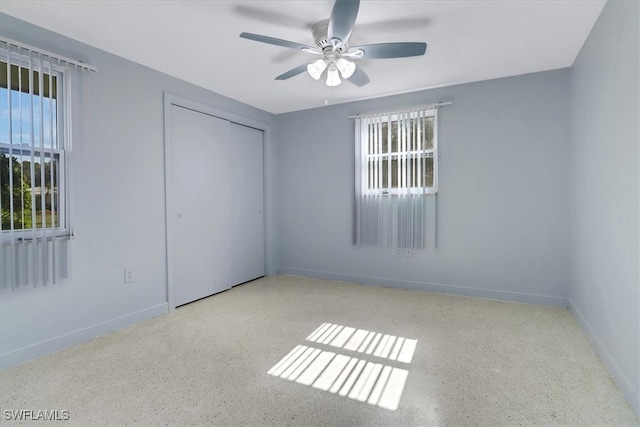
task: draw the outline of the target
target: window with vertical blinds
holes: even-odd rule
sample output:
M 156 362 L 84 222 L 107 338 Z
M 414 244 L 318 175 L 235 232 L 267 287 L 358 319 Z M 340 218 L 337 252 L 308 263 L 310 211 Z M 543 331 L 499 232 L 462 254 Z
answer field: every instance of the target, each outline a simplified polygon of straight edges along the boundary
M 432 108 L 361 117 L 355 117 L 355 170 L 356 196 L 354 241 L 357 245 L 374 246 L 393 246 L 399 249 L 424 249 L 426 245 L 426 196 L 436 194 L 438 179 L 437 148 L 437 108 Z
M 68 245 L 61 247 L 59 241 L 71 237 L 69 161 L 70 141 L 69 75 L 75 70 L 95 72 L 95 68 L 5 39 L 0 39 L 0 267 L 0 280 L 3 290 L 9 283 L 13 287 L 29 283 L 50 283 L 61 277 L 69 275 L 70 268 L 65 268 L 63 259 L 69 260 Z
M 66 228 L 65 192 L 61 185 L 65 180 L 65 147 L 59 136 L 63 133 L 63 125 L 59 119 L 59 95 L 63 79 L 61 72 L 43 67 L 25 67 L 17 60 L 15 64 L 0 60 L 0 109 L 2 113 L 0 124 L 0 198 L 2 213 L 1 228 L 8 238 L 28 238 L 24 231 L 47 229 L 58 234 Z

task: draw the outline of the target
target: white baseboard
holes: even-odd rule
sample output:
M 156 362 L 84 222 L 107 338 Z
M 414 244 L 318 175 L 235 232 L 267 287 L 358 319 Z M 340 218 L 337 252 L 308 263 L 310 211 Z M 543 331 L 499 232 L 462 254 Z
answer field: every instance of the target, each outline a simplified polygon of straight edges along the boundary
M 574 317 L 585 335 L 591 344 L 597 354 L 622 392 L 636 416 L 640 416 L 640 391 L 625 374 L 615 358 L 611 355 L 594 330 L 573 301 L 569 300 L 569 307 Z
M 84 329 L 77 331 L 30 346 L 14 351 L 0 355 L 0 369 L 6 369 L 36 358 L 56 352 L 76 344 L 88 341 L 95 338 L 140 322 L 168 313 L 168 304 L 165 303 L 152 307 L 127 315 Z
M 499 291 L 430 283 L 409 281 L 386 278 L 371 277 L 302 269 L 290 268 L 278 268 L 278 274 L 295 275 L 323 279 L 360 283 L 407 289 L 422 290 L 441 293 L 505 301 L 532 304 L 562 307 L 568 307 L 568 299 L 559 297 L 504 291 Z

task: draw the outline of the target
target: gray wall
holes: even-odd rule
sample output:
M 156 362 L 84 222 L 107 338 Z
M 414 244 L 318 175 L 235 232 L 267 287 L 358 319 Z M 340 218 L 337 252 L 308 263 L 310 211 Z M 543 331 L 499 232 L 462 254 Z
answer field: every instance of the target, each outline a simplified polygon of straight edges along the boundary
M 640 414 L 640 260 L 639 196 L 640 192 L 639 77 L 639 31 L 640 7 L 637 1 L 608 1 L 574 65 L 571 78 L 571 106 L 572 110 L 570 204 L 571 226 L 570 249 L 570 297 L 572 310 L 598 353 L 636 412 Z
M 567 305 L 568 175 L 569 69 L 559 70 L 456 86 L 291 113 L 276 116 L 279 210 L 279 272 L 440 291 L 536 303 Z M 398 258 L 392 249 L 356 248 L 352 243 L 354 160 L 353 137 L 354 125 L 347 117 L 358 113 L 389 111 L 433 103 L 438 101 L 453 101 L 454 105 L 441 108 L 439 115 L 439 193 L 437 203 L 437 246 L 408 258 Z M 429 220 L 433 237 L 434 222 L 432 215 Z
M 168 91 L 270 125 L 273 121 L 273 115 L 168 76 L 7 16 L 1 14 L 1 35 L 74 58 L 80 58 L 98 67 L 99 72 L 90 76 L 90 91 L 83 96 L 83 107 L 89 119 L 75 121 L 73 154 L 75 239 L 72 246 L 72 280 L 48 286 L 28 287 L 14 291 L 3 291 L 0 297 L 0 352 L 3 366 L 8 366 L 153 316 L 165 313 L 167 308 L 164 165 L 163 91 Z M 126 266 L 133 269 L 135 280 L 133 284 L 123 284 L 123 271 Z M 272 181 L 267 177 L 267 198 L 272 190 Z M 271 166 L 271 157 L 267 147 L 267 167 Z M 274 228 L 267 225 L 268 242 Z M 273 216 L 268 207 L 267 214 Z

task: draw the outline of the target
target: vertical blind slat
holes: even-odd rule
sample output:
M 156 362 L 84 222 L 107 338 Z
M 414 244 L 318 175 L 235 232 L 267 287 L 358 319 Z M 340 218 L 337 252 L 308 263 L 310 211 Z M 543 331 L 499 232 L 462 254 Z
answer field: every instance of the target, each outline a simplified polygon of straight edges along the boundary
M 46 224 L 46 220 L 45 207 L 46 203 L 45 190 L 45 148 L 44 144 L 45 134 L 44 111 L 44 67 L 42 55 L 40 53 L 39 58 L 38 88 L 39 98 L 39 118 L 40 130 L 39 134 L 40 162 L 40 217 L 41 225 L 40 232 L 43 244 L 41 253 L 42 269 L 42 284 L 46 284 L 48 280 L 47 269 L 47 259 Z
M 22 70 L 23 68 L 21 63 L 17 65 L 18 73 L 18 94 L 20 118 L 19 120 L 20 124 L 20 149 L 24 147 L 24 136 L 25 128 L 24 130 L 23 104 L 22 100 L 23 96 L 23 89 Z M 21 219 L 22 229 L 25 230 L 25 199 L 24 195 L 25 191 L 24 184 L 24 157 L 21 155 L 20 168 L 22 181 L 21 182 Z M 27 262 L 29 250 L 28 246 L 23 244 L 22 246 L 22 254 L 21 258 L 22 266 L 21 273 L 22 271 L 22 277 L 21 284 L 27 283 L 28 271 L 28 262 Z M 20 153 L 25 153 L 22 149 Z
M 372 231 L 374 238 L 373 244 L 377 246 L 379 243 L 379 232 L 381 208 L 380 202 L 381 198 L 381 161 L 382 163 L 381 154 L 381 117 L 377 117 L 375 125 L 376 129 L 375 147 L 376 151 L 376 169 L 375 190 L 373 197 L 373 207 L 375 214 L 375 221 L 374 228 Z
M 417 172 L 416 170 L 417 178 L 417 184 L 419 189 L 420 201 L 424 198 L 424 184 L 422 174 L 423 150 L 423 137 L 424 115 L 424 111 L 420 111 L 416 119 L 417 136 L 416 141 L 417 161 L 416 159 Z M 416 244 L 418 249 L 424 249 L 423 241 L 425 232 L 423 221 L 419 220 L 417 224 L 418 231 L 416 234 L 417 240 Z M 418 218 L 423 218 L 421 217 L 423 203 L 419 203 L 418 208 Z
M 2 221 L 0 216 L 0 263 L 5 263 L 5 257 L 3 237 L 4 233 L 3 232 L 3 226 Z M 5 270 L 3 269 L 0 273 L 0 283 L 2 283 L 2 288 L 4 288 L 5 280 Z M 2 174 L 0 174 L 0 189 L 3 181 Z M 0 206 L 2 206 L 2 193 L 0 190 Z
M 50 181 L 49 201 L 51 209 L 51 231 L 52 235 L 51 252 L 51 280 L 54 285 L 56 282 L 56 243 L 55 239 L 56 219 L 57 204 L 55 198 L 56 190 L 58 186 L 54 185 L 58 180 L 54 181 L 54 171 L 56 163 L 54 160 L 54 145 L 55 143 L 57 148 L 57 139 L 54 134 L 54 116 L 55 108 L 57 108 L 57 101 L 54 109 L 53 96 L 53 70 L 52 63 L 49 62 L 49 119 L 50 158 L 50 166 L 49 183 Z
M 64 199 L 65 203 L 65 211 L 66 215 L 65 220 L 70 236 L 74 237 L 73 222 L 73 196 L 73 187 L 74 183 L 73 174 L 73 163 L 70 158 L 73 152 L 73 129 L 70 109 L 68 103 L 61 106 L 65 110 L 64 119 L 64 130 L 66 137 L 64 141 L 66 148 L 64 153 L 65 181 L 65 195 Z M 73 245 L 68 244 L 67 264 L 68 280 L 73 281 L 72 255 Z M 66 79 L 63 88 L 65 95 L 63 98 L 64 102 L 70 100 L 73 93 L 72 87 L 73 83 L 73 79 Z M 88 74 L 85 81 L 85 88 L 89 88 L 88 81 Z M 90 112 L 86 115 L 90 118 Z M 57 86 L 60 87 L 60 81 Z
M 29 65 L 28 69 L 29 75 L 29 99 L 30 103 L 29 108 L 30 138 L 30 179 L 32 211 L 32 242 L 31 246 L 32 256 L 32 280 L 34 286 L 37 283 L 38 261 L 37 253 L 38 249 L 36 242 L 36 207 L 35 182 L 35 119 L 34 96 L 34 81 L 33 72 L 34 68 L 33 53 L 29 52 Z
M 8 172 L 9 194 L 9 229 L 10 235 L 9 258 L 11 259 L 10 278 L 13 287 L 15 287 L 16 272 L 15 265 L 15 237 L 14 230 L 15 226 L 14 217 L 14 189 L 13 185 L 14 181 L 13 172 L 13 123 L 12 110 L 13 110 L 11 89 L 12 85 L 11 78 L 11 52 L 9 48 L 7 51 L 7 94 L 9 143 Z

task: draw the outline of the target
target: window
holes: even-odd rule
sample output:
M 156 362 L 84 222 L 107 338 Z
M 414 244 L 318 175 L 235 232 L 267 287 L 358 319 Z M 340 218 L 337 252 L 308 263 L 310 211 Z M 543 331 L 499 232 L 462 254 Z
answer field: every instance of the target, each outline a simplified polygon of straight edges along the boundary
M 414 250 L 422 250 L 427 248 L 428 217 L 435 218 L 435 197 L 427 197 L 438 192 L 438 167 L 437 108 L 426 108 L 418 110 L 361 117 L 355 116 L 355 198 L 354 221 L 354 243 L 359 246 L 380 246 L 395 247 L 399 256 L 411 256 Z M 433 231 L 431 241 L 435 243 L 435 221 L 431 221 Z
M 73 234 L 71 225 L 70 184 L 71 113 L 69 100 L 72 96 L 78 107 L 74 113 L 76 131 L 83 131 L 83 115 L 89 107 L 82 104 L 81 90 L 85 90 L 89 83 L 88 73 L 98 69 L 86 63 L 64 57 L 0 36 L 0 290 L 30 285 L 55 283 L 71 278 L 71 238 Z M 71 82 L 75 88 L 71 92 Z
M 362 181 L 367 192 L 379 192 L 384 195 L 392 195 L 404 192 L 423 194 L 432 194 L 437 192 L 437 141 L 435 129 L 435 120 L 436 110 L 423 111 L 367 118 L 361 120 L 360 127 L 361 154 L 364 166 L 361 171 Z
M 1 226 L 3 241 L 31 238 L 34 230 L 44 230 L 55 236 L 65 234 L 68 230 L 65 187 L 66 177 L 66 156 L 63 123 L 63 87 L 64 75 L 62 69 L 42 60 L 42 56 L 31 56 L 2 50 L 0 61 L 0 188 Z

